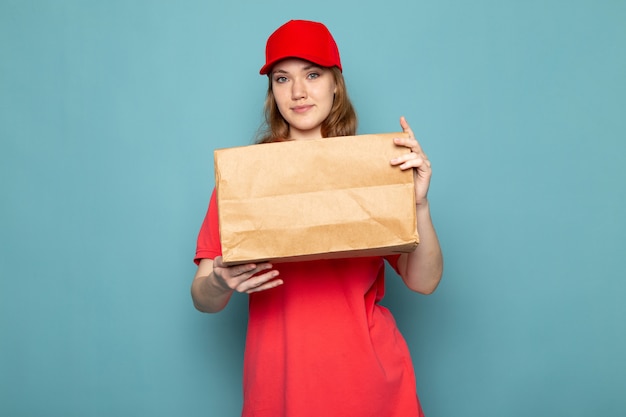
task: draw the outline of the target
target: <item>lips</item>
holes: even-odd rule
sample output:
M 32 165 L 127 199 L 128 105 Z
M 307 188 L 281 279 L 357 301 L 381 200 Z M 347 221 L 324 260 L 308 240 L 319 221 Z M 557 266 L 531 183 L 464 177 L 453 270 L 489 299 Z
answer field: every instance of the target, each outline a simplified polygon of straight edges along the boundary
M 302 105 L 300 106 L 296 106 L 291 108 L 292 111 L 296 113 L 304 113 L 306 112 L 314 106 L 310 105 Z

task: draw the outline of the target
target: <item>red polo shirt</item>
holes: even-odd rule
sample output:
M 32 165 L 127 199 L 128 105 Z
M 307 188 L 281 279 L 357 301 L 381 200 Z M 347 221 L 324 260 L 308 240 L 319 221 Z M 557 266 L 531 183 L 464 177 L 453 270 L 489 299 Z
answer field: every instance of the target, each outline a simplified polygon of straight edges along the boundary
M 242 417 L 368 417 L 417 417 L 423 415 L 416 392 L 414 372 L 408 348 L 390 312 L 379 304 L 384 294 L 384 262 L 385 258 L 396 271 L 398 256 L 391 256 L 281 263 L 274 264 L 285 284 L 276 288 L 249 295 L 249 317 L 245 351 L 243 383 L 244 403 Z M 205 258 L 212 259 L 221 254 L 216 201 L 213 193 L 207 214 L 199 234 L 195 261 Z

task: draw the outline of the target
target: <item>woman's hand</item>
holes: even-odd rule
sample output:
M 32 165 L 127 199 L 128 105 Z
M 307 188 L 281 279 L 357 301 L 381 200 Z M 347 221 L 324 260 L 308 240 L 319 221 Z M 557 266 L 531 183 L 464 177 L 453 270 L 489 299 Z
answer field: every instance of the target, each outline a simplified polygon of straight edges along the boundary
M 432 173 L 431 164 L 415 137 L 405 118 L 401 116 L 400 123 L 404 133 L 408 134 L 409 138 L 395 138 L 394 143 L 399 146 L 403 146 L 410 149 L 410 152 L 391 160 L 391 165 L 396 166 L 403 170 L 412 169 L 414 174 L 415 182 L 416 212 L 416 220 L 420 243 L 415 250 L 401 255 L 398 261 L 398 268 L 401 276 L 407 286 L 414 291 L 426 294 L 432 293 L 438 285 L 441 279 L 443 271 L 443 259 L 437 235 L 432 222 L 427 195 Z
M 191 293 L 194 304 L 199 311 L 214 313 L 224 309 L 234 292 L 251 293 L 270 289 L 283 284 L 282 280 L 276 278 L 280 273 L 269 263 L 265 263 L 230 266 L 225 266 L 220 256 L 213 259 L 201 259 L 192 284 Z
M 280 285 L 284 282 L 279 279 L 275 279 L 279 274 L 270 263 L 250 264 L 231 266 L 225 266 L 220 255 L 214 259 L 213 266 L 213 273 L 216 284 L 226 291 L 235 291 L 248 294 L 273 288 Z
M 409 138 L 395 138 L 394 143 L 399 146 L 403 146 L 409 148 L 411 152 L 391 160 L 391 165 L 396 166 L 403 170 L 409 169 L 413 169 L 415 180 L 415 189 L 416 203 L 418 206 L 427 202 L 427 195 L 430 183 L 432 173 L 431 164 L 414 135 L 404 116 L 400 118 L 400 124 L 404 133 L 409 133 Z

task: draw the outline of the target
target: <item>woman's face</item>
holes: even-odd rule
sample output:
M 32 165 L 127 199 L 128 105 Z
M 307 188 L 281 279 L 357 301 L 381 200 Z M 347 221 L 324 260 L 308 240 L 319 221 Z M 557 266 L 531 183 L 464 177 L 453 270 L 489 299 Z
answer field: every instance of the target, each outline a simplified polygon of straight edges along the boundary
M 290 139 L 300 140 L 321 138 L 321 124 L 329 115 L 333 104 L 336 85 L 332 72 L 328 69 L 304 60 L 294 58 L 290 58 L 279 62 L 273 68 L 271 73 L 272 81 L 272 91 L 279 111 L 289 125 Z

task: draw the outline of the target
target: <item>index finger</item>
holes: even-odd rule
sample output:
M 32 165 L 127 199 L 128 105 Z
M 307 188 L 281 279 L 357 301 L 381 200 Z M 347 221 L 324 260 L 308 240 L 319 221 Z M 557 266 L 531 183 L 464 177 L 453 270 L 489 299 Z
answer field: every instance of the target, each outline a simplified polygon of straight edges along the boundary
M 228 265 L 223 262 L 223 257 L 219 256 L 214 259 L 215 267 L 227 269 L 229 270 L 231 275 L 237 276 L 255 269 L 259 266 L 257 264 L 251 263 L 246 264 Z
M 404 116 L 400 116 L 400 124 L 402 128 L 404 133 L 409 133 L 409 139 L 400 139 L 396 140 L 397 144 L 405 146 L 411 148 L 411 151 L 415 153 L 423 153 L 421 146 L 417 140 L 409 124 Z
M 408 133 L 410 138 L 415 139 L 415 137 L 411 128 L 409 124 L 404 116 L 401 116 L 400 119 L 400 124 L 404 133 Z

